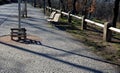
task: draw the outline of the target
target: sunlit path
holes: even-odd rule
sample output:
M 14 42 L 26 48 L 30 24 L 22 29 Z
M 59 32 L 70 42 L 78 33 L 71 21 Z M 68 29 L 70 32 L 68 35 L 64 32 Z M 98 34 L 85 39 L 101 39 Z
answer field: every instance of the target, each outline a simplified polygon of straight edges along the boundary
M 83 45 L 83 44 L 76 40 L 69 34 L 63 31 L 56 29 L 53 28 L 46 20 L 46 16 L 44 16 L 43 11 L 42 9 L 34 8 L 30 5 L 28 5 L 28 18 L 23 18 L 21 23 L 22 27 L 26 28 L 27 29 L 28 37 L 31 38 L 27 40 L 29 41 L 25 43 L 20 43 L 9 40 L 10 28 L 18 27 L 18 13 L 17 4 L 10 4 L 6 5 L 0 6 L 0 50 L 0 73 L 119 73 L 115 65 L 108 63 L 102 60 L 103 59 L 99 57 L 92 53 L 89 48 Z

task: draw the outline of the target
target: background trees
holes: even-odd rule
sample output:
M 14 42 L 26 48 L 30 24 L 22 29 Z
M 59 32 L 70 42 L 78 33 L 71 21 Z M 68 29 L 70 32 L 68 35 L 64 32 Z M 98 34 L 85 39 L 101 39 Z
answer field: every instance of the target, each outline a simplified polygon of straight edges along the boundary
M 9 2 L 11 1 L 9 0 L 0 0 L 0 4 L 10 3 Z
M 113 27 L 116 27 L 117 18 L 118 16 L 119 8 L 119 4 L 120 0 L 115 0 L 114 4 L 114 8 L 113 12 L 114 10 L 114 15 L 112 25 L 113 23 Z
M 51 0 L 47 0 L 48 6 L 51 7 Z
M 110 21 L 112 22 L 114 27 L 116 27 L 116 21 L 118 20 L 120 23 L 120 13 L 118 13 L 118 11 L 120 12 L 120 7 L 119 9 L 120 3 L 119 5 L 120 0 L 28 0 L 28 2 L 33 2 L 32 4 L 38 7 L 42 7 L 43 5 L 43 1 L 45 1 L 47 6 L 53 7 L 59 9 L 60 9 L 66 12 L 72 11 L 73 14 L 85 15 L 87 18 L 100 20 L 105 21 Z M 17 0 L 0 0 L 0 4 L 1 4 L 7 3 L 11 1 L 13 2 Z
M 59 9 L 60 9 L 66 12 L 72 11 L 73 14 L 86 15 L 87 18 L 92 19 L 100 20 L 105 21 L 110 21 L 115 25 L 113 25 L 115 28 L 117 19 L 120 23 L 120 13 L 118 13 L 118 11 L 120 12 L 119 4 L 120 0 L 45 0 L 46 2 L 47 6 L 53 7 Z M 37 3 L 42 6 L 43 6 L 43 2 L 44 0 L 37 0 Z M 117 18 L 118 16 L 118 20 Z

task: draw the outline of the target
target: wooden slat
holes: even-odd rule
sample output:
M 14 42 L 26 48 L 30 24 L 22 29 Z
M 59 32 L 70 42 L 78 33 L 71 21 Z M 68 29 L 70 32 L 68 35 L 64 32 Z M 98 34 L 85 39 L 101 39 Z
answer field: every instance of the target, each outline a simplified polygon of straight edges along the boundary
M 71 14 L 69 15 L 71 16 L 78 19 L 82 19 L 82 17 Z
M 108 28 L 112 31 L 119 33 L 120 33 L 120 29 L 112 27 Z
M 63 12 L 61 13 L 68 16 L 69 14 L 65 12 Z
M 104 28 L 104 25 L 100 23 L 95 22 L 88 19 L 86 19 L 84 20 L 88 23 L 94 24 L 100 27 Z

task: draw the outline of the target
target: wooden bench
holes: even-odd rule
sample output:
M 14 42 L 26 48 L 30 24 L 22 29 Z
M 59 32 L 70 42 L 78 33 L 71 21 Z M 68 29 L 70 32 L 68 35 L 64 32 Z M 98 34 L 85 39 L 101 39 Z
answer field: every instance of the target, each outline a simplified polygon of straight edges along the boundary
M 52 12 L 48 19 L 53 19 L 56 13 L 57 12 Z
M 56 13 L 52 19 L 48 19 L 47 21 L 52 22 L 58 22 L 61 15 L 60 13 Z
M 26 33 L 26 29 L 24 28 L 12 28 L 11 31 L 11 40 L 15 40 L 14 37 L 17 37 L 19 41 L 20 40 L 26 40 L 27 34 Z

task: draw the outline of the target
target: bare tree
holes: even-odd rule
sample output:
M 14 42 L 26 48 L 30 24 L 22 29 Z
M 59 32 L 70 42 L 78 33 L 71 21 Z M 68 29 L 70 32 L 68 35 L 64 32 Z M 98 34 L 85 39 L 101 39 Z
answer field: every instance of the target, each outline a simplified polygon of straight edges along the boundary
M 72 13 L 75 14 L 76 14 L 76 4 L 77 0 L 73 0 L 73 8 Z
M 113 27 L 116 27 L 116 24 L 118 16 L 119 8 L 119 4 L 120 0 L 115 0 L 114 5 L 114 9 L 113 12 L 114 10 L 113 22 L 112 20 Z
M 60 0 L 61 6 L 62 6 L 62 10 L 65 11 L 65 5 L 64 1 L 66 0 Z
M 47 0 L 48 6 L 51 7 L 51 0 Z
M 36 2 L 37 4 L 36 0 L 34 0 L 34 7 L 36 7 Z

